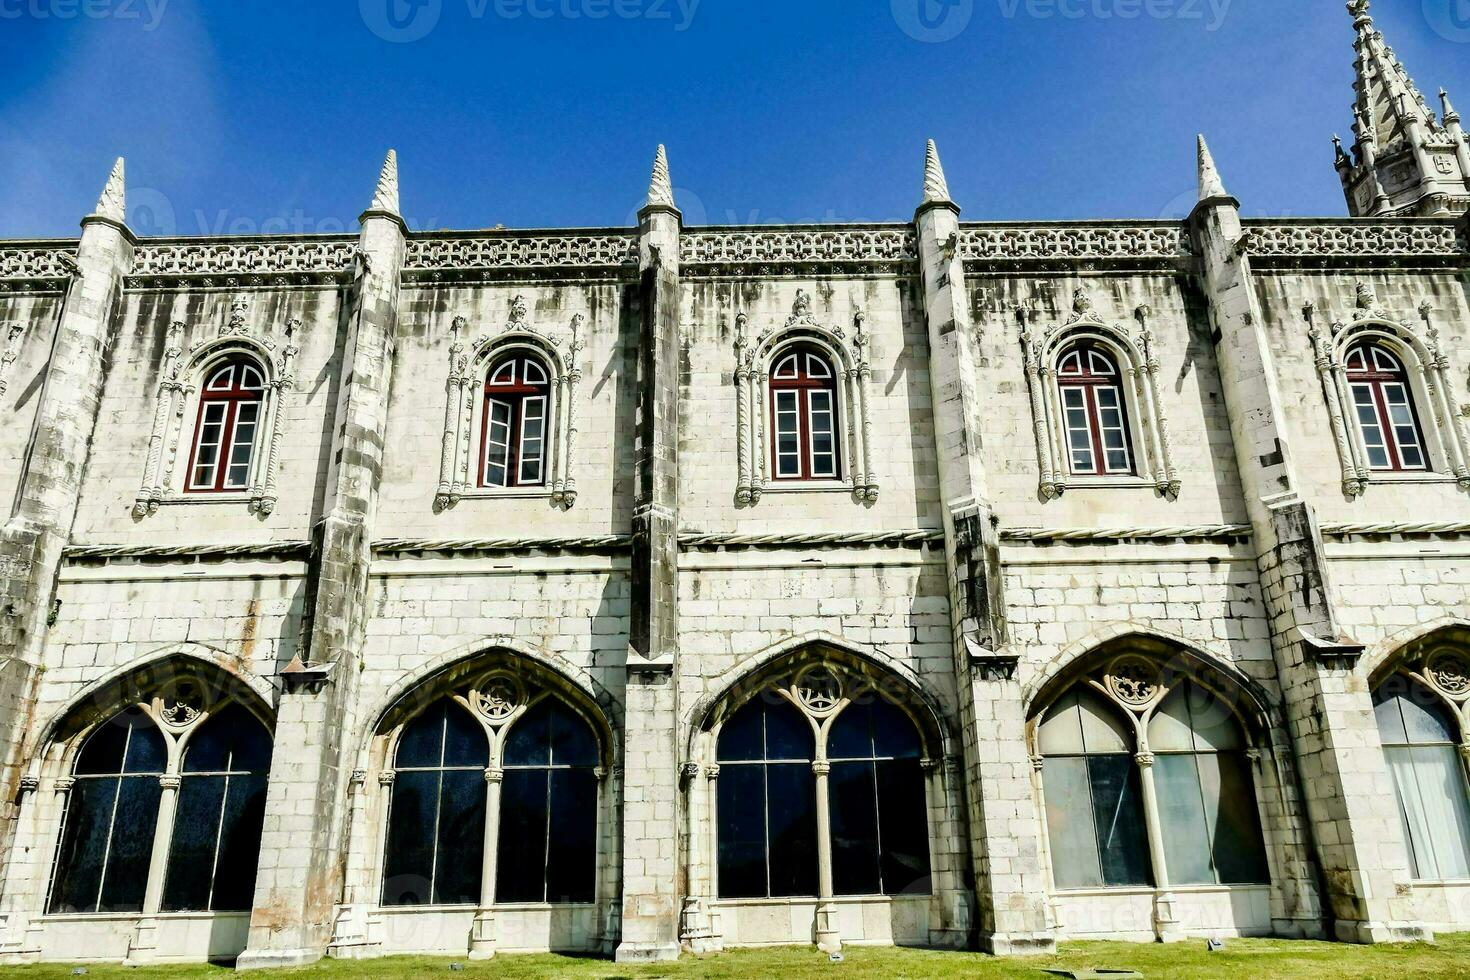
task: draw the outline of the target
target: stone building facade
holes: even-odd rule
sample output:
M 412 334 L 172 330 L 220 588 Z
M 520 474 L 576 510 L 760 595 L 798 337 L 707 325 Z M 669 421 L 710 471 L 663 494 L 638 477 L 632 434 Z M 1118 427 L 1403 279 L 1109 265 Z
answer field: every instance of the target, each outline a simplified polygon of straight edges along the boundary
M 1187 221 L 962 222 L 932 143 L 912 224 L 683 227 L 661 147 L 637 229 L 409 233 L 400 215 L 397 159 L 390 153 L 359 236 L 139 240 L 128 230 L 121 160 L 77 241 L 0 242 L 0 484 L 13 503 L 0 540 L 0 725 L 4 726 L 0 955 L 7 961 L 237 959 L 242 968 L 408 952 L 598 951 L 632 961 L 740 945 L 894 943 L 1036 953 L 1062 939 L 1277 935 L 1372 943 L 1470 926 L 1470 150 L 1455 110 L 1432 113 L 1355 0 L 1359 102 L 1356 146 L 1337 157 L 1353 218 L 1244 220 L 1200 139 L 1200 200 Z

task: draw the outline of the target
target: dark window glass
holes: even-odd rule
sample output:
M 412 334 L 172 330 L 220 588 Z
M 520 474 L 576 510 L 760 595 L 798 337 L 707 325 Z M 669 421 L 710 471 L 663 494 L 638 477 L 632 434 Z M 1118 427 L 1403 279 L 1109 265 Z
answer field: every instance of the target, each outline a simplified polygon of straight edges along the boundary
M 166 755 L 161 734 L 142 711 L 133 707 L 91 732 L 79 753 L 75 767 L 76 781 L 69 796 L 58 852 L 49 910 L 54 913 L 137 912 L 142 908 L 161 791 L 158 775 L 163 771 Z
M 811 767 L 815 739 L 809 722 L 792 705 L 772 697 L 758 696 L 736 711 L 722 726 L 716 754 L 722 765 L 718 788 L 719 891 L 722 897 L 738 898 L 810 896 L 817 893 L 815 779 Z
M 589 903 L 595 900 L 596 844 L 598 781 L 594 770 L 599 757 L 595 736 L 586 722 L 561 701 L 548 696 L 530 708 L 510 729 L 504 752 L 506 771 L 502 787 L 496 882 L 497 902 Z
M 480 900 L 480 878 L 484 860 L 485 772 L 489 764 L 489 743 L 479 723 L 460 705 L 446 696 L 404 727 L 395 755 L 396 772 L 391 799 L 385 858 L 383 905 L 477 905 Z
M 1087 758 L 1100 861 L 1104 883 L 1113 886 L 1151 884 L 1146 828 L 1142 815 L 1140 779 L 1132 758 L 1125 755 L 1100 755 Z
M 829 733 L 828 754 L 833 761 L 829 785 L 835 893 L 840 895 L 918 893 L 929 891 L 929 841 L 925 784 L 920 761 L 922 746 L 916 726 L 902 710 L 878 696 L 849 706 L 836 718 Z

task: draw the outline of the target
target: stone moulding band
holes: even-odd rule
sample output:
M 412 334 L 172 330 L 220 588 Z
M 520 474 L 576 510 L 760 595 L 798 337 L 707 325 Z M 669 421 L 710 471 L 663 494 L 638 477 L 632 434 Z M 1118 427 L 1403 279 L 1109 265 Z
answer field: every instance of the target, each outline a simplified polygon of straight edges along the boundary
M 1129 541 L 1162 541 L 1187 540 L 1231 542 L 1248 539 L 1253 535 L 1251 525 L 1223 524 L 1219 525 L 1202 525 L 1155 527 L 1063 529 L 1009 529 L 999 532 L 1002 542 L 1039 544 L 1060 543 L 1091 543 Z
M 795 533 L 751 534 L 680 534 L 678 540 L 680 548 L 686 550 L 710 550 L 722 548 L 801 547 L 899 547 L 943 543 L 944 531 L 937 529 L 914 529 L 916 530 L 867 533 L 828 533 L 806 534 Z
M 625 534 L 567 537 L 527 538 L 439 539 L 382 539 L 372 543 L 373 554 L 382 556 L 427 553 L 550 551 L 619 551 L 631 548 L 632 536 Z
M 1322 524 L 1320 528 L 1324 536 L 1334 538 L 1349 538 L 1382 536 L 1427 537 L 1435 536 L 1452 537 L 1470 536 L 1470 522 L 1422 522 L 1418 523 L 1370 523 Z
M 138 546 L 128 545 L 68 545 L 62 554 L 67 561 L 76 563 L 97 561 L 205 559 L 212 560 L 245 559 L 270 559 L 292 561 L 306 560 L 310 552 L 310 543 L 306 541 L 280 541 L 260 543 Z

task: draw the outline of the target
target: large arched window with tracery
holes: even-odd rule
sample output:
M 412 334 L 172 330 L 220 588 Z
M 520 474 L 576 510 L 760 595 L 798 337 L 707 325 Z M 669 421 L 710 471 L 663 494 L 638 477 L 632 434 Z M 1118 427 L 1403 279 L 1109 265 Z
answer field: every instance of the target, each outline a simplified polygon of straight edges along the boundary
M 254 714 L 236 702 L 205 706 L 204 686 L 187 681 L 147 703 L 124 710 L 88 734 L 76 758 L 57 853 L 48 909 L 52 914 L 89 913 L 240 912 L 252 908 L 267 779 L 272 749 L 270 732 Z M 154 862 L 155 851 L 166 857 Z
M 1428 468 L 1422 433 L 1408 375 L 1401 360 L 1381 343 L 1369 340 L 1358 343 L 1349 349 L 1344 360 L 1344 367 L 1358 427 L 1371 469 L 1391 471 L 1414 471 Z
M 548 440 L 550 401 L 550 383 L 545 364 L 537 357 L 521 352 L 513 352 L 492 363 L 486 378 L 483 412 L 481 486 L 492 488 L 541 487 L 547 483 Z
M 836 480 L 840 475 L 837 380 L 831 360 L 817 348 L 807 343 L 786 348 L 776 355 L 770 374 L 772 453 L 773 472 L 777 481 Z
M 200 391 L 198 412 L 186 486 L 188 492 L 229 492 L 250 490 L 252 469 L 255 460 L 266 388 L 259 366 L 249 358 L 240 358 L 216 367 L 207 377 Z
M 1409 850 L 1412 876 L 1418 880 L 1470 880 L 1470 793 L 1465 766 L 1470 763 L 1470 755 L 1462 755 L 1464 736 L 1455 701 L 1441 696 L 1427 684 L 1403 671 L 1390 676 L 1373 694 L 1376 716 Z M 1465 661 L 1452 654 L 1430 659 L 1426 672 L 1432 680 L 1444 677 L 1444 664 L 1453 664 L 1454 686 L 1464 698 L 1470 691 L 1465 686 Z
M 763 691 L 732 713 L 721 725 L 717 746 L 719 766 L 717 807 L 718 895 L 724 899 L 928 894 L 931 888 L 927 795 L 922 738 L 911 717 L 858 678 L 832 665 L 818 664 L 807 668 Z
M 446 695 L 403 724 L 394 747 L 383 872 L 383 906 L 476 906 L 485 909 L 497 904 L 574 904 L 595 902 L 599 794 L 601 775 L 599 741 L 586 719 L 554 692 L 531 689 L 513 674 L 495 673 L 462 692 Z
M 1116 360 L 1099 343 L 1084 339 L 1067 348 L 1058 359 L 1056 373 L 1071 473 L 1075 475 L 1127 475 L 1135 472 L 1123 382 Z
M 1124 653 L 1064 689 L 1039 717 L 1036 732 L 1054 883 L 1062 889 L 1153 885 L 1161 890 L 1178 885 L 1256 885 L 1269 883 L 1270 876 L 1249 738 L 1235 704 L 1189 674 L 1168 674 L 1150 657 Z

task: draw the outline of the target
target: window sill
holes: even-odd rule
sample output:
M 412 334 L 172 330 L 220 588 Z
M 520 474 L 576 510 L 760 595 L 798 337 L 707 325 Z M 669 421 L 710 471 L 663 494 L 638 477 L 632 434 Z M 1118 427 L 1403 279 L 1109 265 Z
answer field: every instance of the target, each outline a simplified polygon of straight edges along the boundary
M 519 499 L 548 498 L 553 496 L 553 490 L 548 487 L 536 487 L 534 488 L 480 488 L 463 492 L 460 496 L 461 500 L 480 499 Z
M 47 913 L 38 917 L 38 921 L 63 923 L 74 922 L 136 921 L 146 918 L 153 918 L 169 920 L 211 920 L 219 917 L 230 916 L 247 917 L 251 915 L 251 911 L 202 911 L 160 912 L 150 916 L 140 912 L 84 913 Z
M 773 481 L 767 483 L 760 488 L 763 495 L 786 493 L 846 493 L 851 494 L 855 489 L 854 484 L 844 481 L 784 481 L 778 482 Z
M 1068 476 L 1061 482 L 1067 492 L 1090 489 L 1112 489 L 1119 488 L 1156 490 L 1158 484 L 1136 476 L 1083 476 Z
M 186 492 L 174 494 L 157 501 L 160 506 L 186 505 L 233 504 L 249 504 L 257 498 L 249 491 L 216 493 L 210 492 Z
M 779 898 L 718 898 L 712 900 L 713 904 L 720 907 L 747 906 L 785 906 L 795 903 L 818 903 L 824 901 L 816 896 L 794 896 Z M 857 895 L 835 896 L 829 901 L 835 904 L 888 904 L 896 901 L 915 900 L 929 901 L 932 897 L 932 893 L 914 893 L 898 895 Z
M 1470 888 L 1470 878 L 1461 878 L 1459 879 L 1433 879 L 1411 880 L 1411 887 L 1416 888 Z
M 1059 888 L 1055 890 L 1056 897 L 1110 897 L 1151 896 L 1165 892 L 1176 894 L 1223 894 L 1244 891 L 1268 891 L 1273 887 L 1269 884 L 1254 883 L 1256 884 L 1202 884 L 1172 885 L 1165 888 L 1149 886 L 1110 886 L 1082 888 Z
M 1386 471 L 1371 471 L 1366 481 L 1368 485 L 1457 484 L 1459 479 L 1453 475 L 1436 472 L 1408 472 Z
M 477 912 L 481 907 L 477 905 L 425 905 L 403 906 L 377 906 L 377 914 L 395 915 L 416 914 L 439 914 Z M 568 903 L 496 903 L 489 907 L 494 911 L 546 911 L 568 909 L 596 909 L 599 905 L 595 902 L 570 902 Z

